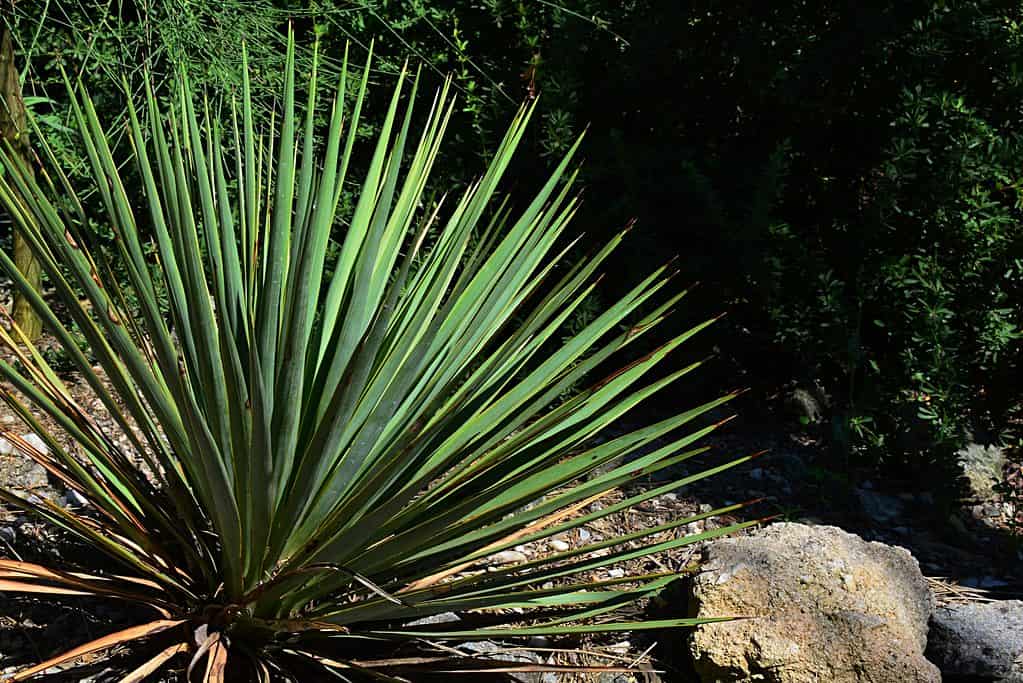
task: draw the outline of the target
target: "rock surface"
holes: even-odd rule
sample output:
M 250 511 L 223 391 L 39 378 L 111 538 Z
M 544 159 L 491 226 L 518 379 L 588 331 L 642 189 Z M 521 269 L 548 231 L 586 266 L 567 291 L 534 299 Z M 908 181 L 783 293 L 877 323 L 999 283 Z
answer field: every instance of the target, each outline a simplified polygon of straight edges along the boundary
M 938 665 L 946 677 L 969 677 L 969 680 L 1005 683 L 1023 683 L 1023 601 L 999 601 L 1001 602 L 960 604 L 938 607 L 932 617 L 927 656 Z
M 506 662 L 509 666 L 524 665 L 543 665 L 545 660 L 538 654 L 526 649 L 510 649 L 491 641 L 464 642 L 459 649 L 497 661 Z M 515 672 L 507 675 L 510 680 L 522 683 L 556 683 L 556 675 L 545 672 Z
M 790 413 L 803 424 L 819 424 L 823 422 L 827 407 L 827 401 L 819 387 L 808 388 L 796 387 L 786 399 L 786 406 Z
M 1004 481 L 1003 471 L 1007 461 L 1003 450 L 993 445 L 983 446 L 972 442 L 956 453 L 958 463 L 961 468 L 968 490 L 968 495 L 972 501 L 983 503 L 998 499 L 997 487 Z
M 899 498 L 863 488 L 857 488 L 856 493 L 864 514 L 872 521 L 881 525 L 889 526 L 893 522 L 904 517 L 905 504 Z
M 8 488 L 24 496 L 57 500 L 57 493 L 50 485 L 46 469 L 33 460 L 9 439 L 0 436 L 0 485 Z M 49 449 L 40 437 L 33 433 L 27 433 L 20 437 L 28 446 L 46 454 Z
M 940 682 L 938 669 L 924 658 L 928 620 L 933 608 L 933 598 L 915 560 L 907 550 L 865 540 L 837 528 L 785 523 L 773 525 L 752 536 L 715 541 L 708 546 L 704 568 L 691 584 L 688 615 L 696 617 L 744 616 L 753 618 L 703 625 L 693 630 L 689 645 L 695 669 L 702 682 L 764 681 L 778 683 L 842 682 L 899 683 Z
M 56 493 L 50 485 L 46 469 L 26 455 L 8 439 L 0 437 L 0 484 L 23 496 L 56 500 Z M 30 433 L 20 437 L 33 447 L 45 453 L 49 450 L 37 435 Z

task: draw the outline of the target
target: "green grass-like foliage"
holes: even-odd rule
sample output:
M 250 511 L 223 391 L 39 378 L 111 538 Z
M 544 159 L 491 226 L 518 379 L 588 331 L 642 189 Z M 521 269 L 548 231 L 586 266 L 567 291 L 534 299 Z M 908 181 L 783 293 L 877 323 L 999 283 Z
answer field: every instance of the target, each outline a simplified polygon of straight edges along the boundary
M 734 530 L 741 525 L 686 538 L 676 532 L 696 517 L 487 572 L 479 564 L 496 552 L 577 528 L 747 458 L 604 505 L 588 506 L 604 494 L 701 452 L 689 446 L 714 427 L 683 428 L 733 394 L 593 446 L 592 436 L 697 365 L 649 379 L 651 369 L 709 320 L 560 403 L 554 399 L 662 320 L 684 294 L 665 296 L 669 266 L 660 268 L 566 341 L 558 331 L 596 285 L 596 274 L 623 235 L 587 259 L 571 265 L 561 239 L 575 210 L 573 147 L 530 203 L 518 211 L 494 196 L 530 118 L 531 104 L 520 109 L 484 175 L 444 208 L 424 210 L 424 187 L 455 105 L 446 84 L 420 125 L 412 110 L 418 78 L 400 77 L 335 259 L 326 257 L 352 152 L 370 67 L 353 88 L 342 68 L 322 148 L 315 144 L 313 118 L 318 87 L 314 68 L 303 115 L 295 103 L 294 41 L 290 41 L 280 126 L 255 120 L 247 79 L 239 103 L 225 102 L 226 131 L 182 76 L 166 107 L 146 88 L 143 106 L 129 105 L 133 160 L 148 206 L 132 206 L 100 121 L 84 88 L 68 87 L 78 131 L 119 251 L 127 284 L 105 275 L 86 251 L 85 214 L 77 194 L 43 142 L 41 167 L 30 173 L 5 149 L 0 200 L 38 255 L 63 315 L 27 287 L 5 254 L 0 261 L 130 442 L 127 449 L 79 405 L 42 355 L 29 348 L 0 371 L 17 390 L 2 397 L 48 445 L 48 453 L 8 436 L 89 504 L 76 510 L 1 490 L 4 502 L 38 515 L 92 545 L 120 569 L 49 567 L 12 560 L 0 560 L 2 590 L 110 597 L 150 608 L 154 619 L 100 638 L 14 676 L 22 681 L 53 665 L 128 642 L 138 647 L 145 661 L 122 680 L 141 680 L 152 671 L 184 661 L 199 680 L 316 680 L 316 670 L 352 679 L 398 680 L 418 668 L 451 667 L 452 650 L 431 650 L 432 657 L 396 657 L 409 643 L 420 653 L 424 642 L 659 628 L 694 624 L 690 619 L 624 622 L 607 617 L 673 579 L 670 572 L 595 581 L 596 570 Z M 445 631 L 408 622 L 448 611 L 468 616 Z M 34 415 L 50 417 L 67 435 L 50 434 Z M 596 476 L 585 476 L 620 456 L 637 456 Z M 155 260 L 139 232 L 142 222 L 155 245 Z M 2 334 L 17 349 L 17 329 Z M 85 337 L 94 361 L 75 342 Z

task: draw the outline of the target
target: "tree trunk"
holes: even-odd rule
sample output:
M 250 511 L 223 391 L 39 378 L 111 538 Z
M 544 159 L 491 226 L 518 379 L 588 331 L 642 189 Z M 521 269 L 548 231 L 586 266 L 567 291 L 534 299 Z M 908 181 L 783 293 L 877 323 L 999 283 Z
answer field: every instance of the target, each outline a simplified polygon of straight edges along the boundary
M 0 45 L 0 138 L 11 141 L 12 145 L 20 151 L 26 168 L 31 169 L 28 154 L 28 139 L 26 123 L 26 112 L 22 95 L 19 76 L 14 64 L 13 42 L 9 31 L 5 28 Z M 40 266 L 31 249 L 18 230 L 13 229 L 13 248 L 15 265 L 34 289 L 39 292 L 41 285 L 41 273 Z M 13 315 L 15 322 L 31 342 L 37 339 L 41 332 L 41 321 L 24 297 L 16 294 Z

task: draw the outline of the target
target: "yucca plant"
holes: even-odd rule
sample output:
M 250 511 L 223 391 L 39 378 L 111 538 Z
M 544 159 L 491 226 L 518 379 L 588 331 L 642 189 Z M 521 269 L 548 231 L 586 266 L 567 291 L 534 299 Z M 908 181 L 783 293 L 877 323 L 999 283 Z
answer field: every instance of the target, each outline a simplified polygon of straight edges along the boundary
M 650 378 L 652 369 L 709 320 L 561 402 L 554 400 L 663 320 L 684 295 L 670 290 L 670 265 L 659 268 L 575 335 L 561 341 L 559 330 L 597 283 L 595 275 L 624 235 L 578 263 L 568 263 L 564 234 L 579 202 L 572 189 L 577 142 L 529 204 L 517 210 L 497 192 L 530 118 L 532 105 L 522 106 L 485 173 L 456 198 L 428 204 L 423 191 L 455 106 L 446 84 L 419 125 L 413 125 L 418 77 L 400 74 L 349 219 L 337 218 L 370 73 L 368 60 L 356 87 L 348 84 L 346 55 L 321 146 L 316 141 L 317 73 L 312 69 L 304 114 L 297 111 L 293 38 L 278 124 L 254 120 L 247 76 L 239 99 L 213 107 L 180 77 L 166 106 L 146 83 L 143 106 L 129 105 L 128 127 L 145 206 L 132 205 L 103 128 L 84 88 L 68 83 L 76 123 L 127 281 L 119 282 L 97 250 L 90 256 L 83 203 L 40 137 L 40 167 L 30 172 L 5 149 L 0 201 L 37 254 L 54 293 L 52 304 L 30 289 L 5 254 L 0 260 L 123 434 L 113 434 L 76 402 L 56 372 L 12 329 L 1 333 L 21 362 L 0 367 L 11 388 L 2 397 L 49 448 L 5 436 L 88 503 L 73 509 L 3 489 L 0 499 L 69 532 L 109 558 L 108 566 L 45 566 L 8 559 L 0 561 L 0 591 L 105 597 L 145 606 L 153 618 L 89 642 L 13 675 L 19 681 L 121 644 L 137 645 L 138 658 L 120 680 L 137 681 L 174 664 L 198 680 L 316 680 L 329 673 L 342 680 L 404 680 L 420 671 L 451 671 L 494 666 L 438 643 L 686 626 L 694 620 L 621 621 L 614 614 L 676 578 L 670 571 L 600 580 L 598 570 L 743 528 L 743 523 L 697 536 L 677 535 L 684 525 L 735 506 L 489 571 L 479 569 L 493 554 L 571 530 L 748 459 L 742 458 L 597 506 L 606 494 L 700 453 L 690 445 L 715 428 L 684 429 L 701 414 L 732 399 L 734 393 L 593 446 L 592 436 L 699 365 Z M 455 627 L 415 626 L 417 620 L 448 611 L 463 615 Z M 46 432 L 38 414 L 48 416 L 65 434 Z M 627 462 L 595 476 L 591 473 L 624 456 Z M 92 359 L 75 342 L 80 333 L 89 343 Z M 336 257 L 326 258 L 333 238 L 340 240 Z

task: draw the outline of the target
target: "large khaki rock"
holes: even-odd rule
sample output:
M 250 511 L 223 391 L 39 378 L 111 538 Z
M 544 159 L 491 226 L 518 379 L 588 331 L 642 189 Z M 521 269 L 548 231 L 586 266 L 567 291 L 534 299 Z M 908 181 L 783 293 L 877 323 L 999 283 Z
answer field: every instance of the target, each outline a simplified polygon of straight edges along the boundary
M 940 682 L 939 670 L 924 658 L 928 620 L 933 609 L 933 598 L 914 558 L 904 549 L 864 540 L 839 528 L 786 524 L 775 524 L 752 536 L 716 541 L 708 546 L 705 565 L 691 585 L 689 616 L 704 617 L 738 616 L 751 618 L 700 626 L 690 635 L 690 649 L 700 681 L 801 683 L 842 682 L 901 683 Z

